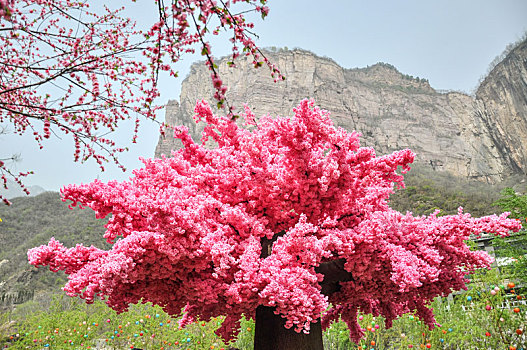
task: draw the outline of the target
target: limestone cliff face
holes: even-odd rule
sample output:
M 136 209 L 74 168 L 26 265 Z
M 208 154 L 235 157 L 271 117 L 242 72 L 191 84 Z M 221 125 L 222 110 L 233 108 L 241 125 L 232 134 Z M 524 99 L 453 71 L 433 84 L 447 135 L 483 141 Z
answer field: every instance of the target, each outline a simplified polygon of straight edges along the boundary
M 511 146 L 519 142 L 518 136 L 502 141 L 503 134 L 509 132 L 509 128 L 503 120 L 503 132 L 497 133 L 491 130 L 493 123 L 479 114 L 480 102 L 469 96 L 461 93 L 439 93 L 429 86 L 427 81 L 404 75 L 388 64 L 377 64 L 370 67 L 358 69 L 345 69 L 330 59 L 320 57 L 303 50 L 267 52 L 268 58 L 278 66 L 287 79 L 275 84 L 265 68 L 254 69 L 250 61 L 241 59 L 235 68 L 228 68 L 226 58 L 218 63 L 224 82 L 229 88 L 227 96 L 230 103 L 240 108 L 246 102 L 258 116 L 266 114 L 286 116 L 292 114 L 292 108 L 305 98 L 313 98 L 317 105 L 329 111 L 335 124 L 350 131 L 355 130 L 363 134 L 362 145 L 374 147 L 379 155 L 409 147 L 417 154 L 416 162 L 440 172 L 448 172 L 458 176 L 494 182 L 514 172 L 526 172 L 526 149 L 518 150 L 516 158 L 524 161 L 515 167 L 511 167 L 511 161 L 503 157 L 503 144 Z M 192 119 L 193 109 L 197 100 L 204 98 L 214 105 L 209 73 L 203 65 L 195 64 L 182 86 L 180 102 L 171 101 L 167 107 L 166 118 L 168 123 L 188 125 L 195 140 L 199 140 L 203 126 L 195 124 Z M 157 158 L 162 154 L 170 155 L 170 149 L 178 147 L 172 138 L 160 139 L 156 152 Z M 525 125 L 525 109 L 522 118 Z
M 516 172 L 527 173 L 527 39 L 514 48 L 489 74 L 479 87 L 476 94 L 478 115 L 486 125 L 501 157 L 505 160 L 507 167 Z

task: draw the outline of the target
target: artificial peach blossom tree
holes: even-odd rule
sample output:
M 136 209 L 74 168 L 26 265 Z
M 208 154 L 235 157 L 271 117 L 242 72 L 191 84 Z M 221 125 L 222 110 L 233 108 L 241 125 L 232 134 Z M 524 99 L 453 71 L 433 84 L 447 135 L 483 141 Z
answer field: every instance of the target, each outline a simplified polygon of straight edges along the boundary
M 364 334 L 356 319 L 360 312 L 384 317 L 388 328 L 394 319 L 405 313 L 414 312 L 431 328 L 436 324 L 432 311 L 427 306 L 433 298 L 465 288 L 465 275 L 479 268 L 489 267 L 492 260 L 484 251 L 471 251 L 465 242 L 469 236 L 487 232 L 503 235 L 520 229 L 520 223 L 504 215 L 473 218 L 460 209 L 458 215 L 417 217 L 391 210 L 388 199 L 395 186 L 403 186 L 403 176 L 415 155 L 408 149 L 378 157 L 372 148 L 359 147 L 359 134 L 334 127 L 328 113 L 315 106 L 313 101 L 303 100 L 290 118 L 264 116 L 257 123 L 249 108 L 244 113 L 246 128 L 239 127 L 231 118 L 214 116 L 206 102 L 198 102 L 195 119 L 206 123 L 201 144 L 194 143 L 185 127 L 177 127 L 174 136 L 182 141 L 184 147 L 161 159 L 144 159 L 144 168 L 137 170 L 129 181 L 70 185 L 62 189 L 63 199 L 93 209 L 99 219 L 111 214 L 104 237 L 114 246 L 108 251 L 80 245 L 68 249 L 52 238 L 48 245 L 28 251 L 30 264 L 48 265 L 52 271 L 64 270 L 70 278 L 64 289 L 68 295 L 81 297 L 89 302 L 100 296 L 113 309 L 123 313 L 132 304 L 144 301 L 162 306 L 167 313 L 176 316 L 183 314 L 179 325 L 184 326 L 197 319 L 206 320 L 219 316 L 226 316 L 217 332 L 226 342 L 236 337 L 242 316 L 256 320 L 255 349 L 322 349 L 322 329 L 340 318 L 347 323 L 352 340 L 358 341 Z M 203 146 L 209 139 L 217 145 L 211 149 Z

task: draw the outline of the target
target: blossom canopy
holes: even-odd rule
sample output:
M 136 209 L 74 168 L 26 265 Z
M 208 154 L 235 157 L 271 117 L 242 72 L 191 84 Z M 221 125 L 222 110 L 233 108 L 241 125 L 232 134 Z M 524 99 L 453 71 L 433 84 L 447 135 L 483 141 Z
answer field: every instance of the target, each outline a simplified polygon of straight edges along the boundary
M 97 296 L 107 299 L 108 306 L 124 312 L 132 302 L 149 301 L 162 306 L 169 314 L 180 315 L 183 311 L 182 326 L 198 317 L 203 320 L 222 315 L 227 316 L 218 332 L 226 341 L 236 336 L 241 316 L 254 317 L 258 305 L 271 306 L 286 319 L 286 326 L 308 333 L 312 322 L 322 321 L 323 326 L 340 317 L 347 323 L 353 340 L 358 341 L 363 334 L 357 322 L 358 311 L 384 316 L 388 327 L 401 314 L 414 311 L 431 327 L 435 324 L 432 312 L 426 306 L 434 297 L 465 288 L 465 275 L 476 268 L 489 267 L 492 260 L 485 252 L 470 250 L 465 243 L 469 235 L 490 232 L 501 235 L 521 229 L 519 222 L 504 215 L 473 218 L 460 210 L 458 215 L 415 217 L 410 213 L 402 214 L 389 208 L 388 199 L 395 186 L 404 186 L 401 173 L 407 172 L 415 155 L 409 150 L 399 151 L 378 157 L 372 148 L 359 147 L 359 134 L 334 127 L 328 113 L 315 106 L 313 101 L 303 100 L 290 118 L 263 116 L 256 124 L 253 113 L 246 107 L 244 118 L 247 128 L 242 128 L 231 118 L 215 116 L 206 102 L 197 102 L 195 119 L 206 123 L 201 144 L 194 143 L 185 127 L 177 128 L 174 135 L 182 141 L 184 147 L 161 159 L 143 159 L 144 168 L 137 170 L 129 181 L 70 185 L 62 189 L 63 198 L 92 208 L 99 219 L 111 214 L 104 237 L 114 246 L 108 251 L 80 245 L 68 249 L 53 239 L 46 245 L 28 251 L 30 263 L 36 266 L 48 264 L 52 271 L 63 270 L 70 276 L 64 289 L 68 295 L 81 297 L 90 302 Z M 323 288 L 331 278 L 331 264 L 338 265 L 347 277 L 333 282 L 338 286 L 329 292 Z M 211 140 L 218 147 L 210 148 L 203 146 Z

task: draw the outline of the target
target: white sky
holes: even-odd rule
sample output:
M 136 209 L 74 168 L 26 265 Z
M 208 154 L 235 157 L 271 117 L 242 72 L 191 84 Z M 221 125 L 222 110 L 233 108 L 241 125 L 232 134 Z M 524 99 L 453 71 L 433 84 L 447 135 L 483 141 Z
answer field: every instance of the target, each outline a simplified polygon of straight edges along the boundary
M 262 47 L 299 47 L 333 59 L 345 68 L 363 67 L 380 62 L 391 63 L 402 73 L 428 79 L 433 88 L 458 90 L 470 93 L 476 86 L 480 77 L 485 74 L 490 62 L 505 49 L 506 45 L 519 39 L 527 29 L 527 0 L 447 0 L 437 1 L 415 0 L 334 0 L 325 2 L 312 0 L 269 0 L 270 14 L 264 21 L 257 21 L 255 30 L 261 38 L 256 42 Z M 73 163 L 73 143 L 69 138 L 49 140 L 41 151 L 30 137 L 0 135 L 0 159 L 17 152 L 23 159 L 14 165 L 16 171 L 34 170 L 35 174 L 26 179 L 26 185 L 39 185 L 49 190 L 57 190 L 63 186 L 72 183 L 89 182 L 98 177 L 104 181 L 127 179 L 131 174 L 131 169 L 142 166 L 137 157 L 152 157 L 158 139 L 157 126 L 144 123 L 137 145 L 124 144 L 132 149 L 120 159 L 130 171 L 124 173 L 115 166 L 109 165 L 103 174 L 93 161 L 83 164 Z M 181 82 L 188 72 L 191 63 L 200 57 L 187 56 L 179 63 L 180 79 L 162 79 L 162 95 L 159 103 L 178 98 Z M 213 52 L 217 55 L 227 54 L 229 50 L 227 41 L 213 44 Z M 133 8 L 130 13 L 144 17 L 145 8 Z M 117 139 L 129 143 L 129 137 L 121 137 Z M 150 0 L 140 0 L 144 4 L 154 2 Z M 122 4 L 129 5 L 129 1 L 122 0 Z

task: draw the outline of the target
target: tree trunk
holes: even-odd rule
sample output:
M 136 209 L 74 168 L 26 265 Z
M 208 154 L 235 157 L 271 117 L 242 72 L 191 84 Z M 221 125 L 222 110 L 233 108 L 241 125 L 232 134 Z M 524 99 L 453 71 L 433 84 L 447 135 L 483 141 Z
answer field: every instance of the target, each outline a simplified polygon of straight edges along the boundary
M 278 315 L 274 315 L 274 308 L 261 305 L 256 310 L 254 345 L 254 350 L 323 350 L 322 329 L 320 320 L 316 323 L 311 323 L 309 334 L 295 332 L 294 327 L 289 329 L 285 328 L 285 319 Z M 344 269 L 345 259 L 338 259 L 331 261 L 322 263 L 315 269 L 317 273 L 323 274 L 324 278 L 321 284 L 321 293 L 325 295 L 329 295 L 340 290 L 340 282 L 352 280 L 352 274 Z M 265 258 L 272 254 L 272 246 L 279 237 L 285 234 L 284 230 L 270 239 L 263 237 L 261 241 L 262 249 L 260 257 Z
M 256 310 L 256 318 L 254 344 L 254 350 L 323 350 L 322 331 L 320 321 L 316 323 L 311 324 L 309 334 L 295 332 L 293 327 L 289 329 L 285 329 L 285 319 L 278 315 L 274 315 L 274 308 L 259 305 Z

